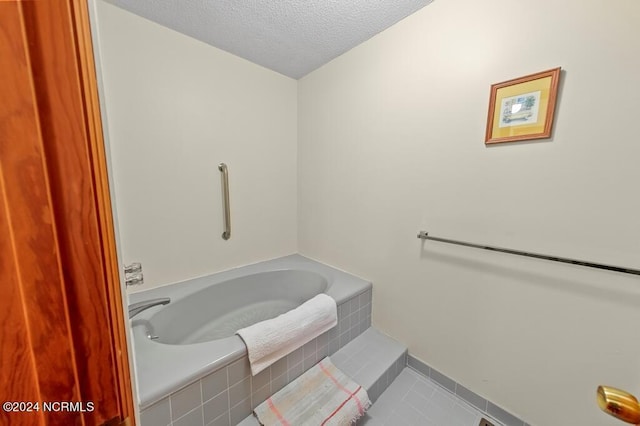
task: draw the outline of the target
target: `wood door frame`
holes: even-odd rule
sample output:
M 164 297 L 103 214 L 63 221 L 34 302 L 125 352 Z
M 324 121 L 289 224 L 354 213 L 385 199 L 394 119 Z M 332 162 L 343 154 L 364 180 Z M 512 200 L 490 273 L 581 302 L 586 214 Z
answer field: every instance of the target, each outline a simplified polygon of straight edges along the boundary
M 74 417 L 76 424 L 101 424 L 116 418 L 135 420 L 135 412 L 127 343 L 127 319 L 123 303 L 99 102 L 87 0 L 24 1 L 10 0 L 2 6 L 14 12 L 12 24 L 0 29 L 0 37 L 5 30 L 6 40 L 18 39 L 23 58 L 14 56 L 7 66 L 8 72 L 22 73 L 30 83 L 23 84 L 15 103 L 35 118 L 22 120 L 19 130 L 13 124 L 17 109 L 2 109 L 7 139 L 0 142 L 0 174 L 1 187 L 5 203 L 0 203 L 7 214 L 23 208 L 35 218 L 39 210 L 47 214 L 28 223 L 19 223 L 18 216 L 6 214 L 9 221 L 0 221 L 0 225 L 21 230 L 24 235 L 11 236 L 14 259 L 26 259 L 23 264 L 15 263 L 16 276 L 30 268 L 40 272 L 41 255 L 51 253 L 49 265 L 57 265 L 59 300 L 53 304 L 38 303 L 40 297 L 53 291 L 53 287 L 43 288 L 43 276 L 21 276 L 16 285 L 22 292 L 22 309 L 30 342 L 42 334 L 43 349 L 31 345 L 33 375 L 38 397 L 51 401 L 56 394 L 42 392 L 54 382 L 65 391 L 57 398 L 94 403 L 96 409 Z M 46 314 L 59 324 L 66 351 L 48 350 L 46 344 L 47 329 Z M 32 171 L 43 176 L 29 181 L 20 178 L 25 173 L 17 164 L 27 158 L 34 164 Z M 40 227 L 51 228 L 45 247 L 35 247 L 32 241 Z M 62 382 L 56 374 L 63 373 L 45 365 L 47 359 L 70 364 Z M 29 146 L 27 140 L 36 141 L 30 153 L 20 153 Z M 35 298 L 35 303 L 25 303 L 25 296 Z M 29 198 L 29 192 L 40 195 L 37 199 Z M 29 131 L 35 136 L 27 139 Z
M 44 152 L 43 140 L 39 127 L 39 114 L 32 81 L 33 77 L 28 52 L 28 43 L 24 34 L 22 9 L 18 3 L 1 3 L 0 8 L 0 60 L 3 64 L 0 111 L 0 225 L 2 233 L 0 270 L 1 276 L 0 284 L 3 296 L 0 302 L 2 324 L 0 360 L 3 408 L 0 414 L 0 423 L 22 425 L 84 422 L 81 417 L 72 413 L 46 413 L 27 406 L 8 409 L 4 406 L 5 401 L 20 403 L 55 400 L 79 401 L 78 374 L 73 362 L 74 348 L 71 342 L 70 320 L 67 314 L 65 283 L 61 270 L 58 239 L 49 191 L 49 180 L 43 160 Z

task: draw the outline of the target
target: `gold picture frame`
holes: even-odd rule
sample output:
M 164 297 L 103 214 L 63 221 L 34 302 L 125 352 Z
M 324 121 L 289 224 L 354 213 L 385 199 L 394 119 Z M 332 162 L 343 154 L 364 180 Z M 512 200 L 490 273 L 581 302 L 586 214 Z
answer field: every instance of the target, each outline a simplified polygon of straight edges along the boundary
M 488 119 L 485 140 L 485 144 L 490 144 L 537 139 L 549 138 L 551 134 L 561 68 L 556 68 L 491 85 Z

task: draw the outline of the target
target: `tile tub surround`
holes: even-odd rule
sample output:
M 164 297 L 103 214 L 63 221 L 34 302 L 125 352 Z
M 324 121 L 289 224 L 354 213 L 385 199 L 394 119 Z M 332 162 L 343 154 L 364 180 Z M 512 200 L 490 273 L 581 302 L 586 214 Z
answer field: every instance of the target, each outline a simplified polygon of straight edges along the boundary
M 236 425 L 249 415 L 253 408 L 307 370 L 324 357 L 333 354 L 368 329 L 371 323 L 371 301 L 372 291 L 370 287 L 366 291 L 344 301 L 338 305 L 338 325 L 275 363 L 257 375 L 251 377 L 247 354 L 228 364 L 141 410 L 141 426 L 224 425 Z
M 186 345 L 165 344 L 147 339 L 147 325 L 151 316 L 165 307 L 153 307 L 139 314 L 131 321 L 139 406 L 143 409 L 205 376 L 246 356 L 246 348 L 239 336 L 235 335 L 221 339 Z M 339 339 L 331 343 L 335 345 L 351 337 L 351 324 L 358 325 L 361 319 L 350 314 L 356 303 L 351 299 L 371 289 L 371 283 L 355 276 L 299 255 L 291 255 L 238 268 L 130 295 L 129 303 L 167 296 L 175 303 L 205 288 L 234 279 L 270 271 L 300 270 L 314 272 L 320 275 L 326 280 L 328 285 L 325 293 L 332 297 L 340 307 L 349 300 L 350 306 L 340 308 L 338 314 L 344 321 L 338 329 L 332 332 L 330 340 Z M 179 322 L 181 318 L 177 317 L 174 321 Z
M 482 397 L 429 366 L 411 355 L 409 355 L 407 365 L 420 374 L 429 378 L 451 393 L 459 397 L 482 412 L 500 421 L 505 426 L 529 426 L 526 422 L 522 420 Z

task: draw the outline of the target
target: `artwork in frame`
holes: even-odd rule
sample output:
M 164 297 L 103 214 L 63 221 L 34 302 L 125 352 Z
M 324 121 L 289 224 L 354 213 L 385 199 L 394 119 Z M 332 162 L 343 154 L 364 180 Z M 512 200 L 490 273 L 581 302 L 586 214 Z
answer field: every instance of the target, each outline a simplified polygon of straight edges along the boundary
M 561 68 L 553 69 L 498 83 L 491 86 L 489 108 L 485 144 L 489 144 L 538 139 L 549 138 L 551 134 Z

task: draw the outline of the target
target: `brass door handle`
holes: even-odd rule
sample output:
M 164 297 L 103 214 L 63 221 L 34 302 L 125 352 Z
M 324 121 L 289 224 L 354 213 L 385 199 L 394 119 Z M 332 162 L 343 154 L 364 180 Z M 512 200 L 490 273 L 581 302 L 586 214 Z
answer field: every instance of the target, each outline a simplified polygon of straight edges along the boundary
M 627 392 L 616 388 L 605 386 L 599 386 L 597 389 L 597 401 L 600 408 L 605 412 L 625 422 L 638 425 L 640 422 L 640 404 L 636 398 Z

